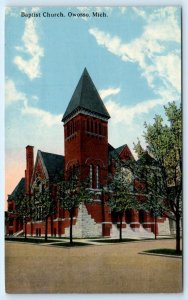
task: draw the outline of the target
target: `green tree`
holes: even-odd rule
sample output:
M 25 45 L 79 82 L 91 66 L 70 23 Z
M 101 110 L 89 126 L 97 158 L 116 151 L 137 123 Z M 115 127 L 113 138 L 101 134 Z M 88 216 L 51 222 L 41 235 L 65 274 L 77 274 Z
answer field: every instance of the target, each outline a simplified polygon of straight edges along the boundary
M 143 203 L 143 208 L 144 210 L 149 212 L 154 218 L 154 229 L 155 239 L 157 239 L 157 218 L 163 215 L 165 212 L 164 204 L 163 203 L 164 199 L 163 198 L 155 194 L 157 193 L 150 192 L 147 196 L 147 198 L 146 202 Z
M 154 230 L 155 236 L 155 240 L 157 236 L 157 217 L 161 216 L 165 213 L 164 204 L 163 187 L 160 169 L 158 163 L 154 158 L 149 155 L 148 151 L 144 151 L 142 147 L 142 152 L 138 153 L 140 146 L 140 140 L 139 145 L 135 145 L 134 149 L 137 154 L 139 158 L 135 164 L 133 169 L 134 171 L 135 178 L 137 178 L 141 186 L 134 186 L 137 192 L 142 194 L 142 202 L 140 203 L 141 207 L 144 211 L 148 212 L 154 217 L 155 225 Z
M 139 204 L 135 196 L 134 191 L 134 184 L 131 171 L 129 168 L 119 161 L 115 161 L 115 171 L 113 175 L 109 178 L 108 188 L 109 194 L 110 200 L 109 198 L 108 204 L 112 212 L 115 212 L 118 216 L 120 221 L 119 234 L 119 239 L 121 242 L 122 238 L 122 220 L 126 210 L 129 209 L 137 209 L 139 208 Z
M 48 239 L 48 222 L 49 218 L 56 210 L 56 204 L 52 196 L 50 189 L 48 188 L 42 192 L 35 194 L 34 198 L 35 200 L 35 218 L 43 220 L 45 223 L 45 241 L 49 240 Z
M 31 195 L 26 194 L 22 193 L 20 193 L 15 200 L 16 200 L 16 214 L 23 223 L 24 225 L 24 234 L 25 240 L 27 237 L 27 225 L 28 221 L 32 219 L 33 213 L 33 204 Z
M 160 182 L 160 188 L 157 194 L 158 196 L 163 198 L 163 207 L 168 217 L 173 219 L 176 223 L 176 251 L 180 253 L 180 223 L 182 216 L 182 119 L 181 106 L 179 107 L 173 102 L 164 107 L 166 116 L 168 121 L 165 125 L 162 117 L 158 115 L 155 116 L 153 125 L 145 123 L 145 129 L 144 136 L 147 146 L 148 152 L 154 157 L 157 162 L 160 169 L 160 174 L 157 178 Z
M 89 184 L 87 180 L 81 180 L 80 178 L 80 174 L 78 170 L 75 170 L 71 175 L 70 173 L 67 179 L 62 181 L 59 187 L 59 196 L 61 205 L 63 209 L 68 211 L 69 212 L 70 220 L 70 244 L 74 243 L 73 242 L 73 236 L 72 232 L 73 226 L 73 218 L 75 214 L 75 210 L 79 207 L 81 203 L 87 202 L 91 202 L 91 192 L 89 188 Z
M 139 139 L 138 140 L 137 144 L 134 143 L 134 149 L 137 154 L 139 160 L 140 157 L 141 158 L 145 151 L 144 150 L 142 146 L 141 147 L 141 143 Z

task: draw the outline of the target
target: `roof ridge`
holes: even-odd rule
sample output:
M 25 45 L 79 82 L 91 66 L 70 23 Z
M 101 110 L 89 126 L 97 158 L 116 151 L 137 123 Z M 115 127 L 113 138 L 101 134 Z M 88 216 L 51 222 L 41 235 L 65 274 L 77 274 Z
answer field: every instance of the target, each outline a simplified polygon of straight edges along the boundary
M 127 144 L 124 144 L 120 146 L 116 148 L 114 149 L 116 149 L 127 146 Z
M 42 153 L 49 154 L 53 155 L 60 156 L 64 157 L 64 155 L 53 153 L 40 150 L 37 151 L 40 151 Z

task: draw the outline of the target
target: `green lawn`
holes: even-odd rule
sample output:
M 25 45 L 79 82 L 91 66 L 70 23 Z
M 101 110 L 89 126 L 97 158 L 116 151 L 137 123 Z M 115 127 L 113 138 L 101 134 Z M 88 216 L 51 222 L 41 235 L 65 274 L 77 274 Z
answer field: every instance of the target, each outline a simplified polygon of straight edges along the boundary
M 174 249 L 169 249 L 164 248 L 160 249 L 155 249 L 143 251 L 147 253 L 160 254 L 169 255 L 173 255 L 177 256 L 176 255 L 180 256 L 182 255 L 182 251 L 181 249 L 180 253 L 176 253 L 176 250 Z
M 60 243 L 55 243 L 49 244 L 55 246 L 69 247 L 73 247 L 77 246 L 75 247 L 80 246 L 78 247 L 82 246 L 80 247 L 85 246 L 89 246 L 87 245 L 91 246 L 91 244 L 79 242 L 74 242 L 70 244 L 69 242 L 64 242 Z
M 121 240 L 117 239 L 102 239 L 96 240 L 93 242 L 108 243 L 118 243 L 125 242 L 140 241 L 137 239 L 132 239 L 126 238 Z
M 19 242 L 34 243 L 45 243 L 54 242 L 54 240 L 50 239 L 49 238 L 46 242 L 44 238 L 33 238 L 29 237 L 25 239 L 24 237 L 16 237 L 14 238 L 8 237 L 4 239 L 7 241 L 12 241 Z

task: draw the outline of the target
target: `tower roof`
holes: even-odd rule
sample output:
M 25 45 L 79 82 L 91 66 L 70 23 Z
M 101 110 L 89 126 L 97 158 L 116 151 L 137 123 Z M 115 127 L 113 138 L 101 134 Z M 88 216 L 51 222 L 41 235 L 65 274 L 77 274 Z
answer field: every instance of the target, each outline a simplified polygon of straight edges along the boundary
M 108 119 L 110 118 L 110 116 L 93 82 L 86 68 L 85 68 L 78 83 L 70 101 L 62 119 L 62 121 L 64 121 L 70 116 L 80 109 L 82 109 L 86 111 L 86 112 L 90 112 L 99 115 Z

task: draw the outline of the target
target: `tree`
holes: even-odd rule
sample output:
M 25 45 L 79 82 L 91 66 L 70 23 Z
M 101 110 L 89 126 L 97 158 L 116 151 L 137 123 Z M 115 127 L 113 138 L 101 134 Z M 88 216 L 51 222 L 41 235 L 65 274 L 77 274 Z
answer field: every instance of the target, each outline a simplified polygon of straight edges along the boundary
M 45 221 L 45 241 L 47 241 L 48 237 L 48 220 L 51 214 L 55 212 L 56 208 L 56 205 L 52 197 L 52 195 L 50 189 L 47 189 L 42 192 L 35 194 L 34 198 L 35 200 L 36 213 L 36 217 L 37 219 L 41 219 Z
M 27 226 L 28 220 L 31 220 L 33 212 L 33 208 L 32 199 L 31 195 L 26 194 L 22 193 L 20 193 L 15 200 L 16 200 L 16 212 L 17 216 L 21 219 L 24 225 L 24 232 L 25 240 L 27 237 Z
M 137 153 L 139 158 L 135 164 L 133 169 L 135 177 L 141 185 L 139 186 L 135 186 L 135 189 L 142 194 L 142 202 L 140 203 L 141 207 L 144 211 L 149 212 L 154 218 L 155 224 L 154 228 L 155 240 L 157 236 L 157 217 L 161 216 L 165 213 L 164 206 L 164 198 L 162 195 L 162 181 L 161 174 L 159 166 L 157 162 L 154 158 L 149 155 L 148 151 L 144 151 L 142 147 L 141 153 L 140 150 L 141 145 L 139 140 L 139 142 L 134 148 L 135 152 Z
M 137 200 L 134 194 L 133 179 L 132 181 L 131 171 L 126 167 L 126 169 L 120 161 L 116 161 L 115 164 L 115 171 L 113 175 L 109 178 L 109 185 L 108 189 L 109 193 L 110 200 L 109 198 L 108 204 L 110 207 L 111 211 L 117 213 L 118 216 L 120 221 L 119 239 L 121 242 L 122 238 L 122 223 L 123 215 L 127 209 L 138 209 L 139 205 Z
M 180 223 L 182 216 L 182 130 L 181 107 L 176 106 L 175 101 L 165 106 L 165 114 L 168 121 L 165 125 L 162 117 L 158 115 L 155 116 L 153 125 L 145 123 L 145 128 L 144 137 L 147 145 L 147 149 L 150 154 L 154 157 L 158 164 L 160 171 L 160 176 L 156 179 L 161 181 L 160 185 L 160 189 L 158 191 L 158 197 L 163 197 L 163 207 L 168 217 L 173 219 L 176 223 L 176 252 L 179 253 L 180 251 Z
M 144 150 L 142 146 L 141 147 L 141 143 L 139 139 L 138 140 L 137 144 L 134 143 L 134 149 L 138 156 L 138 159 L 141 158 L 145 151 Z
M 78 170 L 74 170 L 74 171 L 71 175 L 70 173 L 67 179 L 62 181 L 59 187 L 59 196 L 61 205 L 63 209 L 68 211 L 69 212 L 70 220 L 70 244 L 74 243 L 73 242 L 72 234 L 73 224 L 73 218 L 75 213 L 75 209 L 79 207 L 81 203 L 87 202 L 91 202 L 91 193 L 89 187 L 88 189 L 89 184 L 86 180 L 82 180 L 80 179 L 80 175 Z
M 163 203 L 164 198 L 163 200 L 161 197 L 157 197 L 155 193 L 150 192 L 147 196 L 147 198 L 146 202 L 144 202 L 143 206 L 144 210 L 149 211 L 154 218 L 154 229 L 155 239 L 157 239 L 157 217 L 158 217 L 162 216 L 165 212 L 165 211 Z

